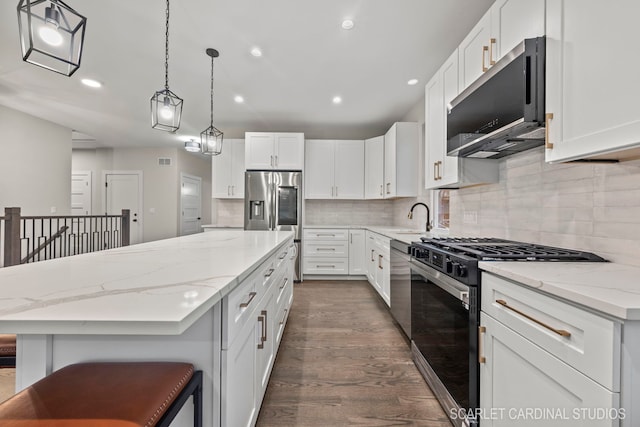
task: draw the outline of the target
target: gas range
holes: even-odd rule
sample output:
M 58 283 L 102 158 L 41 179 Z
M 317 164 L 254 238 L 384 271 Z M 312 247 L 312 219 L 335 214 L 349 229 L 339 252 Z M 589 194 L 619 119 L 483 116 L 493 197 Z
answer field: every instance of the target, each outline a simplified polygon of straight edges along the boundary
M 437 270 L 452 278 L 469 286 L 478 286 L 478 270 L 477 265 L 479 261 L 561 261 L 566 262 L 579 261 L 602 262 L 606 260 L 592 253 L 554 247 L 494 238 L 480 238 L 472 237 L 466 238 L 450 237 L 442 238 L 421 238 L 421 242 L 412 242 L 411 247 L 412 258 Z

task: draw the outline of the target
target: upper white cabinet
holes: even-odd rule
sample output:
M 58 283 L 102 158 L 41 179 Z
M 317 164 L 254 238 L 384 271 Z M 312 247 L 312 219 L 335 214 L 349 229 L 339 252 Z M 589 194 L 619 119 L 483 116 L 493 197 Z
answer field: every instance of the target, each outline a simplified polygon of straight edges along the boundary
M 365 153 L 365 199 L 384 199 L 384 136 L 380 136 L 374 138 L 368 139 L 364 141 Z
M 255 132 L 247 132 L 245 135 L 245 155 L 246 169 L 251 170 L 302 170 L 304 166 L 304 133 L 277 133 Z
M 485 72 L 503 56 L 526 38 L 541 36 L 545 34 L 545 0 L 497 0 L 460 44 L 458 49 L 459 55 L 459 83 L 460 91 L 464 90 L 483 73 Z
M 581 0 L 546 1 L 546 3 L 546 83 L 547 141 L 546 160 L 550 162 L 567 161 L 595 157 L 611 159 L 621 159 L 637 157 L 640 145 L 640 86 L 637 82 L 640 65 L 640 57 L 636 54 L 640 31 L 637 20 L 640 15 L 640 3 L 636 0 L 620 0 L 613 4 L 605 2 L 588 2 L 588 7 Z M 601 27 L 606 22 L 606 30 Z
M 396 122 L 385 135 L 384 140 L 384 198 L 405 197 L 413 197 L 417 196 L 417 179 L 418 161 L 419 133 L 418 124 L 414 122 Z
M 446 155 L 446 124 L 447 104 L 458 95 L 458 51 L 456 50 L 447 60 L 425 87 L 425 189 L 444 188 L 454 188 L 482 183 L 498 182 L 498 165 L 496 160 L 482 159 L 460 158 Z
M 235 199 L 240 199 L 244 198 L 245 147 L 245 143 L 243 139 L 230 139 L 224 141 L 222 153 L 212 157 L 212 198 Z
M 364 141 L 360 140 L 306 140 L 305 198 L 310 199 L 364 199 L 364 177 L 365 173 L 364 158 Z

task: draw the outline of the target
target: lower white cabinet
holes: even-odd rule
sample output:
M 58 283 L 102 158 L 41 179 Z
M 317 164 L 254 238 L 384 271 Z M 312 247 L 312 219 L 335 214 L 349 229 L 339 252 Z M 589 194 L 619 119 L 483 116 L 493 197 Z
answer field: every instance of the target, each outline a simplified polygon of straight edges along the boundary
M 349 275 L 362 275 L 366 274 L 365 253 L 365 230 L 361 229 L 351 229 L 349 232 Z
M 556 426 L 620 426 L 621 324 L 524 286 L 488 273 L 483 273 L 483 282 L 479 341 L 481 426 Z
M 390 238 L 371 231 L 366 231 L 366 253 L 367 277 L 370 283 L 383 299 L 388 306 L 390 306 Z
M 293 264 L 295 257 L 294 243 L 290 241 L 279 249 L 275 254 L 264 262 L 222 301 L 222 317 L 223 321 L 221 363 L 221 425 L 249 427 L 255 424 L 268 382 L 293 298 Z

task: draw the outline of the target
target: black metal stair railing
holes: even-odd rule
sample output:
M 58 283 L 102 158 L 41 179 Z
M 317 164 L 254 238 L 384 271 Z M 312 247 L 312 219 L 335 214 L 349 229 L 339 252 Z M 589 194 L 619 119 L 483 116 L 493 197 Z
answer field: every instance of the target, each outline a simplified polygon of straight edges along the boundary
M 129 245 L 130 223 L 130 215 L 129 210 L 122 210 L 122 215 L 52 216 L 20 216 L 20 208 L 5 208 L 5 214 L 0 220 L 3 225 L 0 229 L 4 267 L 8 266 L 92 252 Z

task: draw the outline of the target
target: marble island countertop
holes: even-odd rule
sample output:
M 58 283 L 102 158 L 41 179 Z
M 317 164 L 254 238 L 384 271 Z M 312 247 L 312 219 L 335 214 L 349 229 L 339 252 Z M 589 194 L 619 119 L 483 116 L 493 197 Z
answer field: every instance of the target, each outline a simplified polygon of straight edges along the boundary
M 625 320 L 640 320 L 640 268 L 616 263 L 570 262 L 506 262 L 486 261 L 479 263 L 479 267 L 485 271 L 490 272 L 546 293 L 556 296 L 599 312 Z
M 213 233 L 203 233 L 151 242 L 98 252 L 0 269 L 0 333 L 49 334 L 180 334 L 220 300 L 292 236 L 292 232 L 230 230 Z

